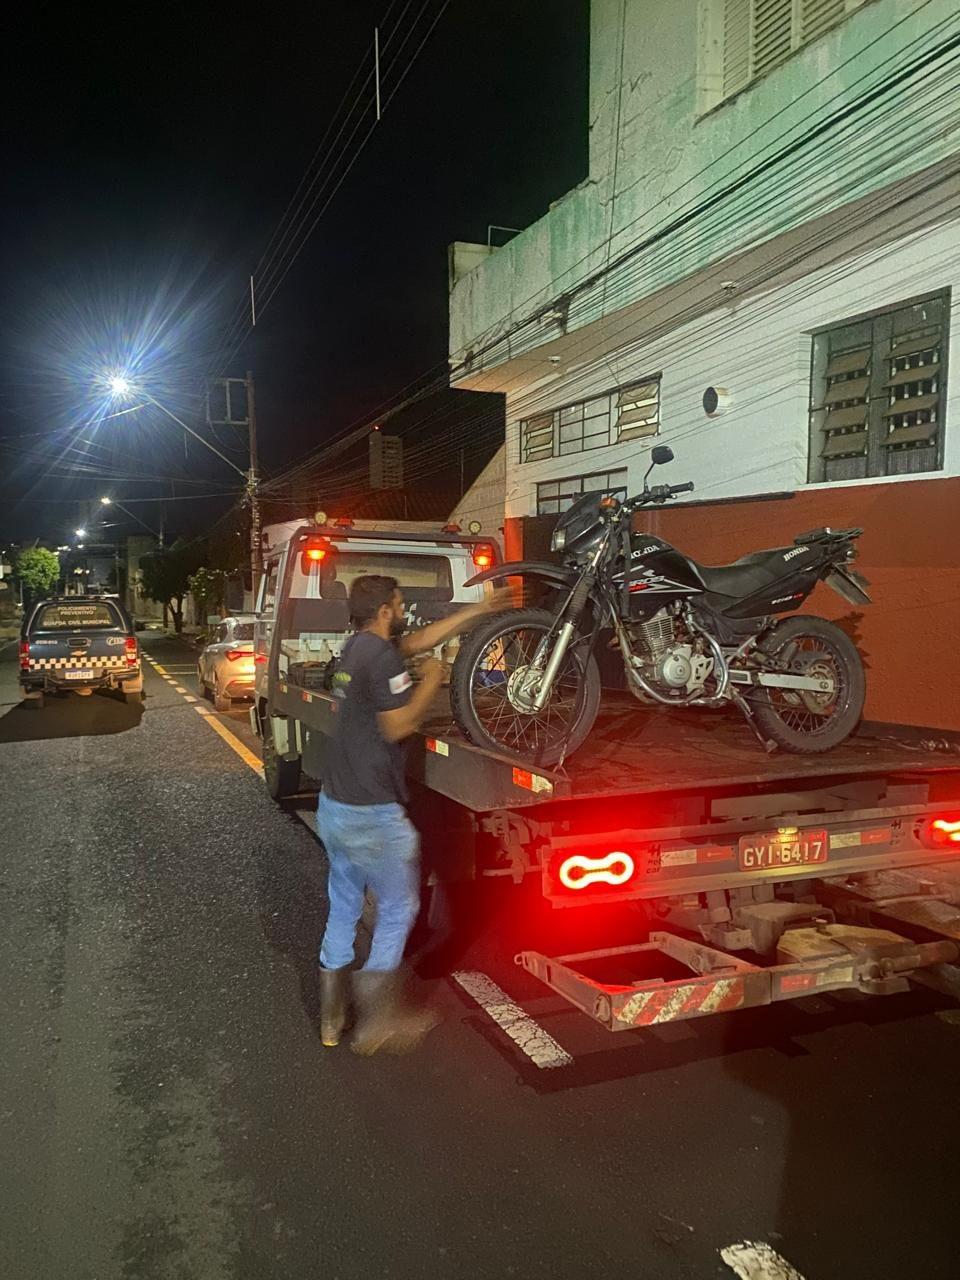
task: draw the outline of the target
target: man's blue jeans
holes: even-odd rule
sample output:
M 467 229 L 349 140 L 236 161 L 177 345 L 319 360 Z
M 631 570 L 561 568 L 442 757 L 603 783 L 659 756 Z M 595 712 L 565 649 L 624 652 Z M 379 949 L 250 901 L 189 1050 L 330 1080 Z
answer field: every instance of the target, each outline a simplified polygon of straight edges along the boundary
M 329 914 L 320 950 L 320 964 L 327 969 L 343 968 L 353 962 L 356 930 L 363 908 L 365 890 L 369 888 L 376 897 L 377 910 L 371 950 L 364 968 L 381 971 L 396 970 L 401 964 L 406 941 L 418 913 L 420 880 L 417 833 L 400 803 L 360 806 L 341 804 L 321 791 L 317 812 L 317 831 L 327 853 Z

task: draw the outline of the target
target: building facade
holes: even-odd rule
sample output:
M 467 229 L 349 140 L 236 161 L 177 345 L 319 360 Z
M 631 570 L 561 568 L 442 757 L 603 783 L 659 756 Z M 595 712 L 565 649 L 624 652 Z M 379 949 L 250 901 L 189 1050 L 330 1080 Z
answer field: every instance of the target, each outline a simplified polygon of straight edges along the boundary
M 947 0 L 593 0 L 591 25 L 590 170 L 588 178 L 533 226 L 490 255 L 451 254 L 472 269 L 451 278 L 451 375 L 457 385 L 506 393 L 505 508 L 508 550 L 541 550 L 555 514 L 590 488 L 625 493 L 639 489 L 653 443 L 670 444 L 677 458 L 658 478 L 696 483 L 693 500 L 646 517 L 648 526 L 707 564 L 783 543 L 816 524 L 864 525 L 860 565 L 874 585 L 875 605 L 860 616 L 823 588 L 809 605 L 854 633 L 871 669 L 868 718 L 960 730 L 960 685 L 946 674 L 960 629 L 960 321 L 950 315 L 960 284 L 960 9 Z

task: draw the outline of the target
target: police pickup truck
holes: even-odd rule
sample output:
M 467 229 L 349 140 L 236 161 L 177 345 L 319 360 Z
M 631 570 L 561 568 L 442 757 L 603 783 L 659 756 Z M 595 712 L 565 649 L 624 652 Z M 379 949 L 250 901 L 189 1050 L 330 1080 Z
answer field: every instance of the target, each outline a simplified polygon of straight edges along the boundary
M 45 694 L 72 691 L 87 697 L 99 688 L 118 691 L 128 703 L 140 703 L 143 687 L 139 646 L 131 620 L 118 600 L 107 596 L 71 596 L 50 598 L 37 603 L 26 613 L 20 640 L 20 683 L 26 706 L 35 709 L 43 708 Z

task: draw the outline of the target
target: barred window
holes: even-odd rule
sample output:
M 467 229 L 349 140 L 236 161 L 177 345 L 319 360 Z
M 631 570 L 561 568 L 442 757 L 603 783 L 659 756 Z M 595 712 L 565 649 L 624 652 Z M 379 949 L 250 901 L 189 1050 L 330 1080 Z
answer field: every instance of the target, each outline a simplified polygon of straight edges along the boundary
M 658 435 L 660 425 L 660 376 L 657 375 L 614 391 L 527 419 L 520 424 L 520 460 L 524 463 L 579 453 L 633 439 Z
M 835 327 L 814 336 L 812 356 L 809 481 L 827 481 L 919 473 L 938 469 L 942 460 L 946 349 L 948 336 L 948 297 L 945 293 Z
M 537 484 L 537 515 L 559 514 L 569 508 L 575 500 L 585 493 L 601 492 L 625 499 L 627 495 L 627 467 L 610 471 L 593 473 L 544 482 Z

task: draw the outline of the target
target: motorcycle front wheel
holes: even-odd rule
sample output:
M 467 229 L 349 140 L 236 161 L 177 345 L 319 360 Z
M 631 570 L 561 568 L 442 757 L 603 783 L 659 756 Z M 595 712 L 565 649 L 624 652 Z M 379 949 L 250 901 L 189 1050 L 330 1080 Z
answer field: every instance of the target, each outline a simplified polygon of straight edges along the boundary
M 598 712 L 600 700 L 600 675 L 595 661 L 583 644 L 570 646 L 560 666 L 546 704 L 537 712 L 531 704 L 536 689 L 538 666 L 533 663 L 541 644 L 555 626 L 557 618 L 545 610 L 527 609 L 498 614 L 476 628 L 462 642 L 453 669 L 450 689 L 452 713 L 463 734 L 475 745 L 548 767 L 576 751 L 590 732 Z M 550 651 L 539 662 L 540 669 Z

